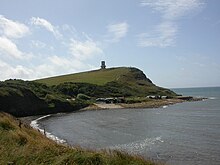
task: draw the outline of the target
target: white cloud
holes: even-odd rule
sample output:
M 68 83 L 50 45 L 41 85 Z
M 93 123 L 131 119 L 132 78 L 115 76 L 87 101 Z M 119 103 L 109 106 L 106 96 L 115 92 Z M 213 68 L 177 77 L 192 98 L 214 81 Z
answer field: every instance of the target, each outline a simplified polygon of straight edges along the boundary
M 128 31 L 128 27 L 129 27 L 127 23 L 125 22 L 120 22 L 122 23 L 112 24 L 111 24 L 107 26 L 108 31 L 109 35 L 108 33 L 108 38 L 111 38 L 107 41 L 114 42 L 118 42 L 121 38 L 125 37 Z
M 55 27 L 48 21 L 42 18 L 36 17 L 32 17 L 31 20 L 31 24 L 38 26 L 44 27 L 44 28 L 50 32 L 58 39 L 62 37 L 62 34 L 58 31 L 56 27 Z
M 175 41 L 177 33 L 177 27 L 174 23 L 170 22 L 163 22 L 157 26 L 153 32 L 147 33 L 143 33 L 138 36 L 139 38 L 139 46 L 144 47 L 152 47 L 156 46 L 163 47 L 171 46 L 175 45 Z
M 5 54 L 17 59 L 21 59 L 24 58 L 24 53 L 20 51 L 17 47 L 15 43 L 14 43 L 10 40 L 4 37 L 0 37 L 0 53 Z
M 5 62 L 0 60 L 0 79 L 3 80 L 11 78 L 15 78 L 19 79 L 26 78 L 24 79 L 32 78 L 30 77 L 34 75 L 34 74 L 33 70 L 20 65 L 14 66 L 12 66 Z
M 43 64 L 40 65 L 35 67 L 35 73 L 33 77 L 32 75 L 32 79 L 36 79 L 38 78 L 54 76 L 59 75 L 65 74 L 79 72 L 77 71 L 87 70 L 92 68 L 92 66 L 91 66 L 80 61 L 80 60 L 69 57 L 61 57 L 54 55 L 45 59 Z
M 61 70 L 65 70 L 65 72 L 76 71 L 76 70 L 85 69 L 85 65 L 86 67 L 88 66 L 84 64 L 84 63 L 77 59 L 75 59 L 68 57 L 60 57 L 55 55 L 53 56 L 48 58 L 52 65 L 56 66 L 57 70 L 58 69 L 57 71 L 61 69 Z
M 57 56 L 53 55 L 55 56 L 49 57 L 49 61 L 53 64 L 57 66 L 68 66 L 72 65 L 72 62 L 66 58 L 64 58 Z
M 30 31 L 28 27 L 26 25 L 16 21 L 10 20 L 1 15 L 0 16 L 0 54 L 6 55 L 7 56 L 12 57 L 16 59 L 23 59 L 29 56 L 31 56 L 27 54 L 18 49 L 18 48 L 14 41 L 15 40 L 19 38 L 21 38 L 30 33 Z
M 98 43 L 93 41 L 94 40 L 88 39 L 85 41 L 81 41 L 73 39 L 71 39 L 71 41 L 69 45 L 69 49 L 71 54 L 77 59 L 79 60 L 83 60 L 90 59 L 90 58 L 103 53 L 102 49 L 98 46 Z
M 98 57 L 97 55 L 101 55 L 103 51 L 100 46 L 100 43 L 92 39 L 85 33 L 80 33 L 70 26 L 68 25 L 62 26 L 63 37 L 56 27 L 51 24 L 51 23 L 44 19 L 36 17 L 31 18 L 31 24 L 34 26 L 30 26 L 30 31 L 35 25 L 45 29 L 51 33 L 58 39 L 56 43 L 60 43 L 57 45 L 51 45 L 46 42 L 43 42 L 37 38 L 33 31 L 29 41 L 21 39 L 28 33 L 30 33 L 28 26 L 26 30 L 21 30 L 24 24 L 13 21 L 7 19 L 0 15 L 0 80 L 8 79 L 10 78 L 33 79 L 77 72 L 87 70 L 94 68 L 94 66 L 91 66 L 87 60 Z M 26 43 L 29 49 L 28 51 L 29 53 L 22 51 L 19 46 L 21 43 L 24 44 Z M 55 55 L 55 51 L 56 52 L 63 53 L 63 56 Z M 24 48 L 28 48 L 25 45 Z
M 142 5 L 140 6 L 145 6 L 149 7 L 153 9 L 153 11 L 160 12 L 162 17 L 162 22 L 157 25 L 153 31 L 149 33 L 143 33 L 139 35 L 139 46 L 146 47 L 166 47 L 175 45 L 175 41 L 177 37 L 178 31 L 178 27 L 177 23 L 178 19 L 190 13 L 194 12 L 198 9 L 201 9 L 204 5 L 205 3 L 201 0 L 142 0 L 140 4 Z
M 30 33 L 29 29 L 25 24 L 19 23 L 20 22 L 10 20 L 1 15 L 0 16 L 0 34 L 3 36 L 10 38 L 21 38 Z
M 142 6 L 148 6 L 152 8 L 153 10 L 158 11 L 162 13 L 164 19 L 175 19 L 185 15 L 193 10 L 197 9 L 203 6 L 204 4 L 203 0 L 142 0 L 141 3 Z
M 27 80 L 53 76 L 70 73 L 78 72 L 84 70 L 88 70 L 95 67 L 84 63 L 79 60 L 73 58 L 67 57 L 61 57 L 54 55 L 44 59 L 43 61 L 44 62 L 39 65 L 29 66 L 19 65 L 15 65 L 8 63 L 5 62 L 0 59 L 0 80 L 12 79 L 16 78 L 17 79 L 23 79 Z

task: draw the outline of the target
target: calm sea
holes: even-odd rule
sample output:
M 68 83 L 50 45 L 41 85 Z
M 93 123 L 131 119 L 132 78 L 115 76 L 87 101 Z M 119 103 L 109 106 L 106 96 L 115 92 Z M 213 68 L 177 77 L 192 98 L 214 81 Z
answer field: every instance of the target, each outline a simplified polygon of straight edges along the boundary
M 151 109 L 123 109 L 117 110 L 91 111 L 63 114 L 58 114 L 38 121 L 41 128 L 45 128 L 47 132 L 67 141 L 71 145 L 78 145 L 86 148 L 99 149 L 115 149 L 125 151 L 129 153 L 142 155 L 143 157 L 161 161 L 171 165 L 197 165 L 195 164 L 204 165 L 220 165 L 220 87 L 216 87 L 214 88 L 198 88 L 172 89 L 179 94 L 210 98 L 206 100 L 195 102 L 189 102 L 173 105 L 167 107 Z

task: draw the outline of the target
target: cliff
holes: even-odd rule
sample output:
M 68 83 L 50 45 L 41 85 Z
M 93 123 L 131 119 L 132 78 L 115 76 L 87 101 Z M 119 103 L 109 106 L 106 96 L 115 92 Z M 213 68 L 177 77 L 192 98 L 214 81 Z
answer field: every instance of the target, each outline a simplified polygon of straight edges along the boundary
M 8 80 L 4 82 L 0 82 L 0 111 L 3 111 L 11 114 L 18 117 L 25 116 L 40 115 L 56 113 L 61 112 L 70 112 L 78 110 L 88 105 L 84 103 L 79 101 L 74 101 L 70 102 L 66 100 L 61 96 L 57 94 L 51 89 L 44 85 L 20 80 Z M 43 89 L 40 87 L 44 86 L 44 88 Z

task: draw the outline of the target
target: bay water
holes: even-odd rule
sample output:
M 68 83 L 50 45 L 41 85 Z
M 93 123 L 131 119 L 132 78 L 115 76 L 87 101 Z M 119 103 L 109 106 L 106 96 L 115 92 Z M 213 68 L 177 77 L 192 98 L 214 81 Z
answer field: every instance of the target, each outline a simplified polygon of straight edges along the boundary
M 167 106 L 160 108 L 142 109 L 124 109 L 88 111 L 72 113 L 51 115 L 52 116 L 37 121 L 40 128 L 44 128 L 48 132 L 64 140 L 69 144 L 73 146 L 79 146 L 86 148 L 98 150 L 101 149 L 115 149 L 127 152 L 133 154 L 137 154 L 147 158 L 163 162 L 169 165 L 194 165 L 198 164 L 203 165 L 220 165 L 220 87 L 210 87 L 208 88 L 193 88 L 173 89 L 176 93 L 188 96 L 207 97 L 208 99 L 202 101 L 192 102 L 188 102 Z

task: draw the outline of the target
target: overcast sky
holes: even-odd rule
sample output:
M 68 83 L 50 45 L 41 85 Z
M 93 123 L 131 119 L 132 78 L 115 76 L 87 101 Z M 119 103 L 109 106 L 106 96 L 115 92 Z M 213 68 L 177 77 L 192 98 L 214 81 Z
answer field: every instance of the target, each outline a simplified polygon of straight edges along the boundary
M 105 60 L 108 67 L 122 66 L 135 67 L 139 68 L 157 85 L 170 88 L 177 87 L 191 87 L 220 86 L 220 0 L 55 0 L 21 0 L 17 1 L 11 0 L 0 0 L 0 80 L 12 78 L 18 78 L 29 80 L 51 76 L 73 73 L 100 68 L 100 60 Z

